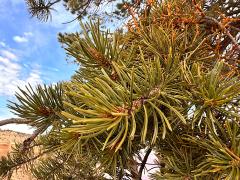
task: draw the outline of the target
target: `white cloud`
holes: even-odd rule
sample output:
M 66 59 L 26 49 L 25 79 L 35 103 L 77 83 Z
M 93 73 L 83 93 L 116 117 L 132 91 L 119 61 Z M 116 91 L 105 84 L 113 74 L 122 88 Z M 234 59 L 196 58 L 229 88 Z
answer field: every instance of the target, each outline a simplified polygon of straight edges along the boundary
M 25 43 L 29 41 L 29 37 L 33 36 L 33 33 L 31 32 L 24 32 L 22 36 L 17 35 L 13 37 L 13 40 L 18 43 Z
M 15 60 L 17 59 L 17 56 L 11 52 L 7 50 L 0 50 L 0 54 L 4 57 L 8 59 Z
M 4 42 L 0 41 L 0 46 L 5 47 L 6 47 L 6 44 Z
M 31 32 L 24 32 L 24 36 L 33 36 L 33 33 Z
M 26 37 L 22 36 L 14 36 L 13 39 L 15 42 L 20 43 L 28 42 L 28 39 Z
M 18 87 L 23 88 L 24 88 L 29 82 L 31 85 L 42 84 L 41 75 L 39 69 L 35 69 L 31 70 L 31 71 L 26 78 L 22 78 L 21 76 L 22 70 L 23 70 L 21 65 L 15 62 L 12 62 L 11 60 L 1 56 L 0 57 L 0 97 L 1 95 L 6 96 L 11 96 L 15 94 L 15 93 L 18 89 Z
M 41 84 L 43 83 L 41 77 L 41 72 L 39 70 L 35 69 L 31 71 L 28 77 L 25 81 L 25 82 L 30 84 L 34 86 L 34 85 Z

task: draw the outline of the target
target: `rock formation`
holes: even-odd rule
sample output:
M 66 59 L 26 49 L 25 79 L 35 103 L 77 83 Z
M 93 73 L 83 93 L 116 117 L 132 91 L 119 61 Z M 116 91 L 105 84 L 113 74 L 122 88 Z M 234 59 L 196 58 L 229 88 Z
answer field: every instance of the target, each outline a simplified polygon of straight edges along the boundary
M 29 137 L 29 134 L 26 134 L 12 131 L 8 130 L 0 130 L 0 157 L 8 155 L 6 154 L 11 151 L 11 146 L 15 144 L 16 143 L 22 142 Z M 13 172 L 13 176 L 12 176 L 11 180 L 33 180 L 33 179 L 30 174 L 25 171 L 22 169 L 21 169 L 17 172 Z

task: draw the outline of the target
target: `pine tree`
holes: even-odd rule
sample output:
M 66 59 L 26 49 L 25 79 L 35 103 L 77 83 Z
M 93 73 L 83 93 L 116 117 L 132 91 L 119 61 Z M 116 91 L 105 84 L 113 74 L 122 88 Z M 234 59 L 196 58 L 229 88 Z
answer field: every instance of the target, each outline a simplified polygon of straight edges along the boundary
M 132 14 L 132 10 L 129 9 L 129 7 L 139 14 L 143 13 L 145 11 L 149 11 L 151 8 L 151 3 L 155 1 L 149 0 L 124 0 L 120 1 L 112 0 L 86 0 L 82 1 L 78 0 L 25 0 L 29 11 L 32 17 L 36 17 L 42 21 L 48 21 L 51 17 L 51 13 L 54 9 L 57 4 L 62 4 L 67 10 L 76 15 L 76 18 L 71 21 L 73 21 L 78 19 L 82 19 L 83 17 L 88 16 L 92 18 L 94 17 L 103 18 L 109 18 L 113 21 L 112 17 L 119 19 L 120 18 L 127 17 Z M 238 17 L 240 12 L 240 5 L 238 0 L 201 0 L 202 6 L 204 9 L 211 13 L 214 13 L 214 16 L 218 16 L 222 14 L 229 16 Z M 113 6 L 111 10 L 105 8 L 106 4 Z M 156 2 L 161 3 L 165 1 L 159 0 Z M 186 0 L 190 3 L 191 1 L 195 2 L 195 0 Z M 237 22 L 233 23 L 233 24 L 237 25 Z
M 16 95 L 18 102 L 9 104 L 9 108 L 20 117 L 24 119 L 26 123 L 38 129 L 31 137 L 15 147 L 14 151 L 0 161 L 0 176 L 11 176 L 12 172 L 22 166 L 26 166 L 38 179 L 105 179 L 105 173 L 116 179 L 140 179 L 150 154 L 154 153 L 157 157 L 156 164 L 159 170 L 151 175 L 152 179 L 240 179 L 240 138 L 239 91 L 240 87 L 239 74 L 239 57 L 240 51 L 239 38 L 239 15 L 238 10 L 229 8 L 236 1 L 210 1 L 216 3 L 222 2 L 221 6 L 211 6 L 201 1 L 169 0 L 159 3 L 150 1 L 151 9 L 146 6 L 146 11 L 139 14 L 133 13 L 126 32 L 112 32 L 101 30 L 99 22 L 90 22 L 82 25 L 83 33 L 59 34 L 59 39 L 68 54 L 80 67 L 69 82 L 64 82 L 55 86 L 39 86 L 35 89 L 30 86 Z M 144 149 L 144 158 L 138 158 Z

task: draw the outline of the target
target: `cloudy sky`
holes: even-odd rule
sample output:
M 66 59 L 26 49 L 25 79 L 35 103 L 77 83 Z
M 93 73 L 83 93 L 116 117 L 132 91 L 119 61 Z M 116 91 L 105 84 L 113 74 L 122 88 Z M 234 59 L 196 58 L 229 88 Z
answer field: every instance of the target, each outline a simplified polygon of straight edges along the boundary
M 27 84 L 40 84 L 44 83 L 48 84 L 55 83 L 62 80 L 68 80 L 77 68 L 77 67 L 72 64 L 67 62 L 64 50 L 61 47 L 57 40 L 57 32 L 74 32 L 79 30 L 79 23 L 75 22 L 70 24 L 64 25 L 63 22 L 69 21 L 74 18 L 72 15 L 65 11 L 64 7 L 59 5 L 54 9 L 58 10 L 53 14 L 52 22 L 44 23 L 39 22 L 38 19 L 30 18 L 23 0 L 1 0 L 0 7 L 0 85 L 0 120 L 1 120 L 13 117 L 15 116 L 6 108 L 7 100 L 15 101 L 14 97 L 14 93 L 17 89 L 18 86 L 23 87 Z M 22 132 L 31 133 L 33 130 L 23 125 L 9 125 L 0 127 L 2 129 L 10 129 Z M 152 163 L 154 158 L 149 158 L 148 163 Z M 143 178 L 148 179 L 146 173 Z M 113 27 L 113 24 L 107 27 Z
M 2 0 L 0 4 L 0 81 L 0 120 L 2 120 L 13 116 L 6 107 L 8 99 L 14 101 L 14 93 L 17 89 L 18 86 L 23 87 L 27 84 L 40 84 L 44 83 L 48 84 L 55 83 L 62 80 L 68 80 L 76 68 L 74 65 L 66 61 L 65 53 L 61 46 L 57 40 L 57 32 L 73 32 L 78 31 L 79 27 L 78 22 L 65 25 L 61 23 L 74 19 L 73 16 L 65 11 L 63 6 L 59 6 L 55 7 L 57 11 L 53 15 L 52 22 L 46 23 L 40 23 L 36 18 L 31 18 L 27 11 L 24 0 Z M 5 126 L 4 128 L 27 132 L 28 129 L 24 126 L 9 125 L 11 126 Z

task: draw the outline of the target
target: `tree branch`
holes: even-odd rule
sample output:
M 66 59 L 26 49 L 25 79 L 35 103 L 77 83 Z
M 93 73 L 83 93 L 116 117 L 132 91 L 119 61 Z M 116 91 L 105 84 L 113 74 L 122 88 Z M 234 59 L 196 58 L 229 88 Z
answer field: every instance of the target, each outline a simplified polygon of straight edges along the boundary
M 81 12 L 77 15 L 78 16 L 73 19 L 69 21 L 61 23 L 64 24 L 68 24 L 73 22 L 81 17 L 82 17 L 82 16 L 86 10 L 89 6 L 91 2 L 91 0 L 89 0 L 86 2 L 82 5 L 81 5 L 79 9 L 82 9 L 82 12 Z
M 30 124 L 28 123 L 32 122 L 32 120 L 19 118 L 9 118 L 11 119 L 0 120 L 0 126 L 6 125 L 9 124 Z
M 43 127 L 42 127 L 35 130 L 31 136 L 25 140 L 24 139 L 23 146 L 23 151 L 27 150 L 32 142 L 37 136 L 45 131 L 48 127 L 48 125 Z M 0 122 L 0 126 L 6 125 L 9 124 L 28 124 L 33 121 L 32 120 L 19 118 L 12 118 L 8 119 L 2 120 Z
M 206 16 L 205 15 L 204 19 L 211 21 L 217 25 L 222 31 L 223 29 L 223 33 L 224 31 L 225 33 L 232 42 L 235 47 L 240 51 L 240 47 L 238 43 L 231 34 L 225 27 L 225 26 L 221 24 L 218 20 L 212 17 Z
M 12 171 L 16 170 L 17 169 L 21 166 L 32 161 L 36 160 L 47 153 L 51 151 L 49 150 L 45 150 L 47 151 L 42 152 L 35 156 L 31 158 L 23 159 L 23 156 L 22 155 L 17 157 L 17 159 L 9 159 L 9 160 L 13 162 L 9 164 L 11 165 L 7 167 L 9 169 L 10 177 L 11 178 Z M 17 162 L 14 161 L 18 160 L 17 161 Z M 5 165 L 4 168 L 6 168 Z M 16 156 L 14 157 L 16 158 Z M 0 165 L 2 165 L 1 163 Z
M 43 133 L 48 127 L 48 125 L 43 127 L 42 127 L 35 130 L 31 136 L 23 141 L 23 145 L 22 150 L 23 152 L 29 149 L 31 144 L 39 134 Z
M 203 20 L 206 22 L 204 23 L 215 25 L 228 37 L 224 39 L 221 44 L 222 44 L 221 49 L 219 50 L 224 51 L 228 44 L 232 42 L 235 48 L 239 51 L 240 51 L 240 46 L 237 41 L 234 37 L 235 36 L 236 36 L 238 32 L 233 35 L 232 36 L 232 32 L 227 29 L 224 24 L 223 24 L 216 19 L 212 17 L 206 15 L 202 9 L 199 5 L 200 4 L 197 4 L 196 0 L 192 0 L 193 3 L 196 9 L 200 14 L 201 16 L 201 20 Z M 238 19 L 235 19 L 235 21 L 238 25 L 239 23 L 240 22 L 236 21 Z M 236 28 L 235 29 L 236 31 Z
M 53 2 L 49 2 L 48 5 L 49 7 L 61 1 L 62 0 L 57 0 Z
M 152 150 L 152 148 L 148 148 L 143 160 L 140 167 L 139 172 L 139 180 L 142 180 L 141 176 L 142 178 L 142 173 L 147 162 L 149 156 Z

